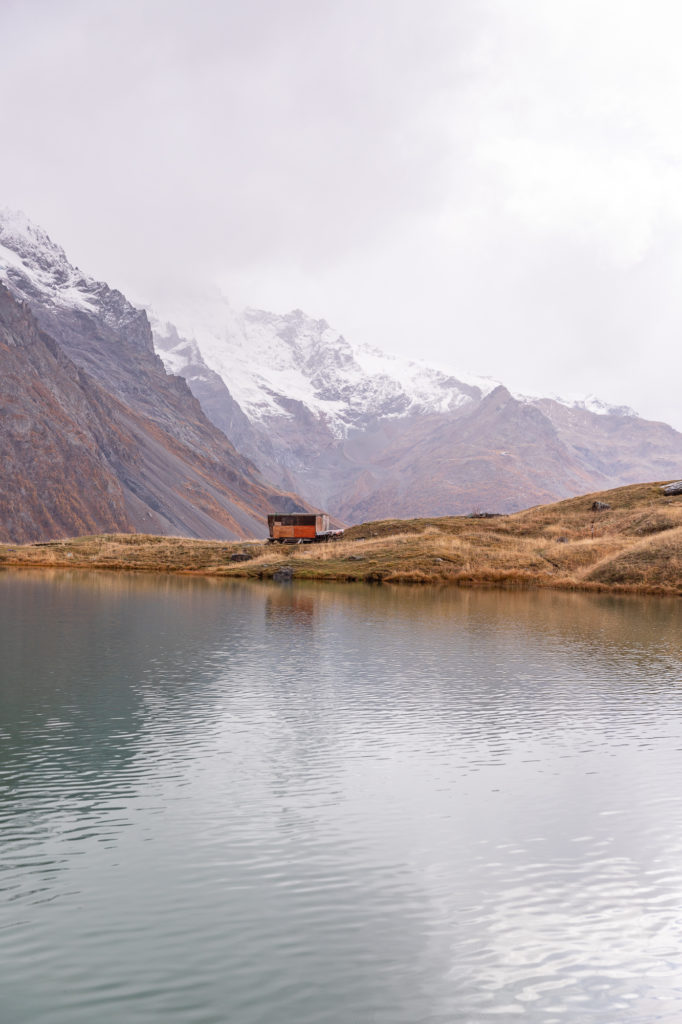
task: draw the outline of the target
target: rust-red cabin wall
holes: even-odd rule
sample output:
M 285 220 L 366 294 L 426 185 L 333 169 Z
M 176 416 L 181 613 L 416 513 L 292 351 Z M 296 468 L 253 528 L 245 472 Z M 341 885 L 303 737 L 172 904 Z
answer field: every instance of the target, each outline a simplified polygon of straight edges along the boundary
M 271 538 L 285 540 L 299 539 L 314 540 L 318 535 L 329 531 L 329 518 L 328 514 L 299 513 L 295 514 L 268 514 L 268 521 L 269 531 Z

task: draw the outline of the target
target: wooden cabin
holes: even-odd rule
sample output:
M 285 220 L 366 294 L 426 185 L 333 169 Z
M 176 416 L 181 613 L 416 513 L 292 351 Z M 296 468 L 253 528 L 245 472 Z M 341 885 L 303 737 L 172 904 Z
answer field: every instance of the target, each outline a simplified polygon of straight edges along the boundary
M 271 513 L 268 517 L 269 538 L 270 542 L 286 543 L 310 543 L 330 540 L 342 535 L 344 530 L 331 530 L 329 523 L 329 515 L 322 513 L 289 513 L 285 514 Z

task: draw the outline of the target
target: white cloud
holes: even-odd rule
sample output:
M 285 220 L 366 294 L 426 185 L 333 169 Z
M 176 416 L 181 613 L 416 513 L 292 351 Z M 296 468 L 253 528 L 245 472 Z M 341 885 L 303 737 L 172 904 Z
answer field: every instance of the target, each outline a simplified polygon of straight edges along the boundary
M 236 300 L 280 308 L 300 306 L 367 340 L 501 377 L 517 390 L 592 392 L 682 425 L 675 389 L 682 368 L 678 274 L 682 260 L 682 72 L 677 51 L 682 12 L 673 2 L 504 0 L 376 0 L 371 4 L 317 0 L 190 3 L 186 0 L 123 0 L 114 6 L 71 0 L 48 3 L 5 0 L 0 15 L 3 42 L 0 195 L 42 223 L 84 268 L 141 297 L 159 301 L 185 279 L 218 281 Z

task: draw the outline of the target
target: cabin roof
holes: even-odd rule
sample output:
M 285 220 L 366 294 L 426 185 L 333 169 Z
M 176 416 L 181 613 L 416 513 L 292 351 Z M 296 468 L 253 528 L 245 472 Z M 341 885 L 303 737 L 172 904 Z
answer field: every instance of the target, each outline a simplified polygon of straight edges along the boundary
M 315 524 L 317 520 L 324 513 L 270 513 L 268 516 L 268 522 L 278 522 L 287 525 L 310 525 Z

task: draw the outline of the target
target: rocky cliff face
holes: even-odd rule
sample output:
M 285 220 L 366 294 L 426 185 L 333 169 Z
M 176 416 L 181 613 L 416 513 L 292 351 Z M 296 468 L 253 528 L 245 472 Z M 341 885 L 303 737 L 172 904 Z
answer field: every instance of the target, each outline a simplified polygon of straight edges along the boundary
M 0 348 L 0 427 L 3 462 L 1 479 L 0 536 L 7 540 L 23 541 L 105 530 L 128 530 L 216 538 L 263 536 L 268 510 L 303 508 L 297 498 L 265 483 L 254 463 L 239 454 L 221 431 L 209 421 L 183 379 L 168 375 L 154 350 L 147 314 L 135 308 L 118 292 L 79 273 L 47 236 L 23 217 L 0 215 L 0 280 L 6 281 L 0 297 L 2 340 Z
M 172 323 L 153 318 L 155 346 L 168 368 L 185 377 L 209 416 L 274 480 L 351 523 L 371 518 L 465 513 L 477 509 L 507 512 L 580 493 L 644 480 L 671 478 L 682 470 L 682 434 L 665 425 L 642 420 L 627 408 L 610 408 L 595 400 L 578 403 L 515 396 L 492 380 L 467 378 L 351 344 L 327 325 L 296 311 L 284 316 L 253 310 L 236 314 L 219 295 L 205 298 L 198 307 L 174 310 Z
M 77 369 L 51 338 L 42 332 L 27 307 L 16 303 L 6 289 L 0 284 L 0 448 L 2 452 L 2 471 L 0 475 L 0 540 L 22 541 L 102 531 L 119 531 L 131 528 L 123 486 L 109 466 L 134 448 L 122 422 L 112 423 L 113 408 L 91 379 Z

